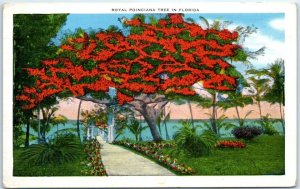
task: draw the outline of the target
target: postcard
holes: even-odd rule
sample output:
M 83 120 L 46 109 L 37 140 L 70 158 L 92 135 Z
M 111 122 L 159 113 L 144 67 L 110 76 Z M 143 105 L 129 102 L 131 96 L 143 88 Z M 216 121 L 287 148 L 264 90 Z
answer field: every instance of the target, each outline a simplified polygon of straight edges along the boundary
M 49 188 L 64 187 L 75 188 L 148 187 L 283 187 L 294 186 L 296 182 L 296 155 L 297 107 L 296 90 L 297 69 L 296 6 L 290 3 L 174 3 L 9 3 L 4 5 L 3 36 L 3 175 L 4 186 L 10 188 Z

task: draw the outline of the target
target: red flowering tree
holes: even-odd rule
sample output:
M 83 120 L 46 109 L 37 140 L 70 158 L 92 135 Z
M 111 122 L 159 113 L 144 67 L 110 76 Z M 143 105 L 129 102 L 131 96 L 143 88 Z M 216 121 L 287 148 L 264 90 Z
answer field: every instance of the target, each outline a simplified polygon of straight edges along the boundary
M 166 18 L 158 20 L 155 24 L 146 23 L 140 17 L 124 21 L 124 26 L 130 30 L 130 35 L 125 35 L 119 31 L 102 31 L 93 35 L 85 34 L 67 39 L 61 46 L 59 58 L 50 60 L 44 60 L 40 69 L 26 69 L 30 75 L 36 77 L 35 87 L 24 87 L 24 94 L 17 96 L 18 100 L 27 102 L 24 108 L 29 109 L 34 107 L 47 97 L 63 92 L 83 100 L 88 100 L 99 103 L 109 103 L 103 98 L 111 86 L 117 89 L 117 100 L 119 104 L 128 106 L 141 113 L 149 126 L 154 140 L 161 140 L 155 121 L 161 110 L 168 102 L 168 96 L 176 94 L 184 96 L 192 96 L 197 95 L 191 86 L 198 82 L 202 82 L 205 88 L 219 90 L 234 90 L 236 86 L 236 77 L 230 75 L 229 70 L 233 67 L 226 61 L 235 56 L 242 48 L 236 44 L 238 32 L 231 32 L 227 30 L 203 29 L 198 24 L 186 22 L 180 14 L 169 14 Z

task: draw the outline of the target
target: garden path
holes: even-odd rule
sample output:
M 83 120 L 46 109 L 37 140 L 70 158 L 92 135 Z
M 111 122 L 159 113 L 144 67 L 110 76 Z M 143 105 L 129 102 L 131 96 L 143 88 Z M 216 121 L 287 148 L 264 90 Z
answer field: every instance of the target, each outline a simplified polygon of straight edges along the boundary
M 153 162 L 143 157 L 121 147 L 112 144 L 104 143 L 101 152 L 101 157 L 106 170 L 109 176 L 174 176 L 174 174 L 168 170 Z

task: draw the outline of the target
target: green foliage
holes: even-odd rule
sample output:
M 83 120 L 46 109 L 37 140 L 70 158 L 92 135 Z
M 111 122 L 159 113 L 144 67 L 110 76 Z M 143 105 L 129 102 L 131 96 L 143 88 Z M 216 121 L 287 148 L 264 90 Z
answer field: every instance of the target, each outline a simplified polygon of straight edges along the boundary
M 256 88 L 257 92 L 257 96 L 256 94 L 255 99 L 257 101 L 259 106 L 260 106 L 259 102 L 262 100 L 265 100 L 273 104 L 278 103 L 280 107 L 279 110 L 280 110 L 281 120 L 283 131 L 284 133 L 285 131 L 285 126 L 283 118 L 282 105 L 285 105 L 285 81 L 284 60 L 282 59 L 277 59 L 274 63 L 270 64 L 267 68 L 258 70 L 252 69 L 248 70 L 247 73 L 252 75 L 250 78 L 253 84 L 252 85 Z M 263 119 L 262 117 L 261 115 L 261 119 Z
M 73 161 L 79 158 L 81 153 L 82 147 L 78 138 L 72 135 L 64 135 L 57 138 L 55 138 L 49 141 L 49 143 L 41 144 L 36 144 L 31 146 L 22 153 L 22 160 L 26 163 L 36 165 L 40 165 L 59 164 L 67 162 Z
M 177 159 L 179 164 L 182 163 L 190 167 L 195 171 L 194 175 L 203 175 L 201 176 L 209 175 L 213 176 L 220 175 L 265 175 L 284 175 L 285 171 L 285 141 L 284 136 L 276 135 L 278 136 L 270 136 L 265 135 L 257 137 L 252 143 L 247 143 L 247 147 L 242 149 L 222 149 L 214 148 L 210 156 L 205 156 L 196 158 L 192 158 L 182 153 L 176 155 L 172 157 Z M 163 149 L 165 156 L 171 153 L 172 149 Z
M 138 55 L 135 51 L 132 50 L 128 51 L 119 53 L 114 56 L 115 59 L 121 59 L 126 58 L 131 60 L 135 59 Z
M 169 135 L 167 126 L 167 122 L 169 122 L 171 114 L 171 111 L 166 114 L 166 112 L 165 108 L 164 108 L 160 115 L 160 119 L 161 119 L 165 127 L 166 140 L 170 140 L 170 136 Z
M 52 58 L 56 56 L 56 52 L 58 48 L 52 44 L 51 39 L 54 38 L 67 19 L 67 14 L 15 14 L 13 18 L 13 61 L 13 71 L 14 89 L 13 110 L 14 114 L 13 121 L 14 127 L 19 127 L 20 124 L 27 124 L 33 116 L 33 110 L 21 110 L 22 102 L 14 100 L 16 96 L 22 93 L 22 86 L 30 86 L 34 83 L 35 79 L 34 77 L 29 77 L 27 73 L 23 69 L 29 67 L 33 68 L 37 68 L 41 60 L 47 58 Z M 18 135 L 17 129 L 15 129 L 14 138 L 15 141 L 19 140 L 20 135 Z
M 254 110 L 249 110 L 245 115 L 244 117 L 239 119 L 238 122 L 239 120 L 239 126 L 242 127 L 245 125 L 246 119 L 253 111 Z
M 135 64 L 132 64 L 130 72 L 131 74 L 135 74 L 139 72 L 139 70 L 143 67 L 139 64 L 137 63 L 133 63 Z
M 149 46 L 144 49 L 146 53 L 147 52 L 149 54 L 151 54 L 155 51 L 163 51 L 163 47 L 157 44 L 153 44 Z
M 105 126 L 106 126 L 108 118 L 107 115 L 107 110 L 101 108 L 103 107 L 100 106 L 95 104 L 94 109 L 90 110 L 82 110 L 81 113 L 82 118 L 81 121 L 86 127 L 92 125 L 94 125 L 102 128 Z
M 267 69 L 264 69 L 265 75 L 271 79 L 273 83 L 272 86 L 269 91 L 265 94 L 265 98 L 267 101 L 273 103 L 271 104 L 279 103 L 284 105 L 285 103 L 285 98 L 284 100 L 285 93 L 284 95 L 285 87 L 285 82 L 284 84 L 285 79 L 284 64 L 284 60 L 282 59 L 277 59 L 274 63 L 270 64 Z
M 232 58 L 236 61 L 243 61 L 241 62 L 247 61 L 248 56 L 245 51 L 239 49 L 236 51 L 236 55 Z
M 200 21 L 204 22 L 207 28 L 211 27 L 210 26 L 209 23 L 207 19 L 201 16 L 199 16 Z
M 277 135 L 279 134 L 277 130 L 274 128 L 273 124 L 275 121 L 271 119 L 270 120 L 270 116 L 268 113 L 267 115 L 262 117 L 262 120 L 259 121 L 261 124 L 262 125 L 264 134 L 269 135 Z
M 47 105 L 46 103 L 52 104 L 51 103 L 53 102 L 45 102 L 40 106 L 45 106 L 40 109 L 42 113 L 42 119 L 40 119 L 40 128 L 38 128 L 38 119 L 31 119 L 30 121 L 30 125 L 33 130 L 38 133 L 40 130 L 41 139 L 45 142 L 47 141 L 46 137 L 50 130 L 55 126 L 59 127 L 58 126 L 58 124 L 66 124 L 68 120 L 65 116 L 60 115 L 56 116 L 55 115 L 54 113 L 58 110 L 58 107 L 56 106 Z
M 192 127 L 192 125 L 190 121 L 183 121 L 185 122 L 181 122 L 182 126 L 175 134 L 174 136 L 175 144 L 176 142 L 178 152 L 182 151 L 188 155 L 194 157 L 204 156 L 210 154 L 211 150 L 214 145 L 216 141 L 216 136 L 213 132 L 206 130 L 202 135 L 198 135 L 196 127 Z
M 24 162 L 22 158 L 22 154 L 25 149 L 23 148 L 14 149 L 13 152 L 14 156 L 13 167 L 13 175 L 16 176 L 84 176 L 84 174 L 82 171 L 83 167 L 82 162 L 84 160 L 85 154 L 83 150 L 80 151 L 79 158 L 73 161 L 67 162 L 60 164 L 35 165 L 29 164 Z
M 133 111 L 128 108 L 119 108 L 121 109 L 117 109 L 115 113 L 116 116 L 115 121 L 115 131 L 116 135 L 114 140 L 117 140 L 118 137 L 125 133 L 126 128 L 127 130 L 129 118 L 133 116 Z
M 13 128 L 13 147 L 15 148 L 19 147 L 24 144 L 24 140 L 22 140 L 22 135 L 24 135 L 24 132 L 22 130 L 22 126 L 20 125 L 15 125 Z
M 131 18 L 135 19 L 135 18 L 139 19 L 144 23 L 146 19 L 146 18 L 145 14 L 136 14 Z
M 210 116 L 209 122 L 203 121 L 203 125 L 199 126 L 206 130 L 208 130 L 214 132 L 213 125 L 214 124 L 213 121 L 215 121 L 215 123 L 217 127 L 217 133 L 215 134 L 220 134 L 220 131 L 221 129 L 228 130 L 237 126 L 232 123 L 225 120 L 229 119 L 228 118 L 227 116 L 223 115 L 221 115 L 218 119 L 214 120 Z M 211 114 L 207 114 L 211 116 L 212 116 Z
M 134 134 L 136 142 L 137 141 L 138 141 L 139 136 L 142 132 L 144 130 L 147 128 L 146 126 L 142 127 L 139 122 L 139 121 L 135 119 L 131 119 L 133 120 L 130 120 L 130 122 L 127 126 L 129 130 L 132 134 Z

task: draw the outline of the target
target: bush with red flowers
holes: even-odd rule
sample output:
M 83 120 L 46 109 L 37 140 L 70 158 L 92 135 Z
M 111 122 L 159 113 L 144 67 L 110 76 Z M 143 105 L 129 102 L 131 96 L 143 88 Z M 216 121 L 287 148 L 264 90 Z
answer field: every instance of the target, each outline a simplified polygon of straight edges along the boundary
M 81 171 L 85 174 L 91 176 L 106 176 L 107 174 L 104 166 L 102 162 L 101 155 L 100 144 L 95 138 L 94 140 L 88 141 L 85 144 L 85 148 L 84 150 L 87 155 L 86 160 L 80 163 L 84 166 L 84 169 Z
M 231 141 L 221 140 L 223 141 L 218 141 L 216 145 L 214 145 L 218 148 L 245 148 L 246 146 L 246 144 L 244 142 L 240 141 Z
M 159 164 L 167 168 L 173 172 L 180 175 L 190 175 L 194 173 L 194 172 L 191 167 L 187 167 L 186 165 L 177 163 L 177 159 L 175 159 L 168 155 L 164 155 L 162 151 L 163 148 L 171 148 L 175 147 L 175 143 L 161 142 L 156 142 L 138 143 L 134 143 L 127 141 L 117 141 L 113 143 L 127 148 L 138 152 L 152 159 Z

